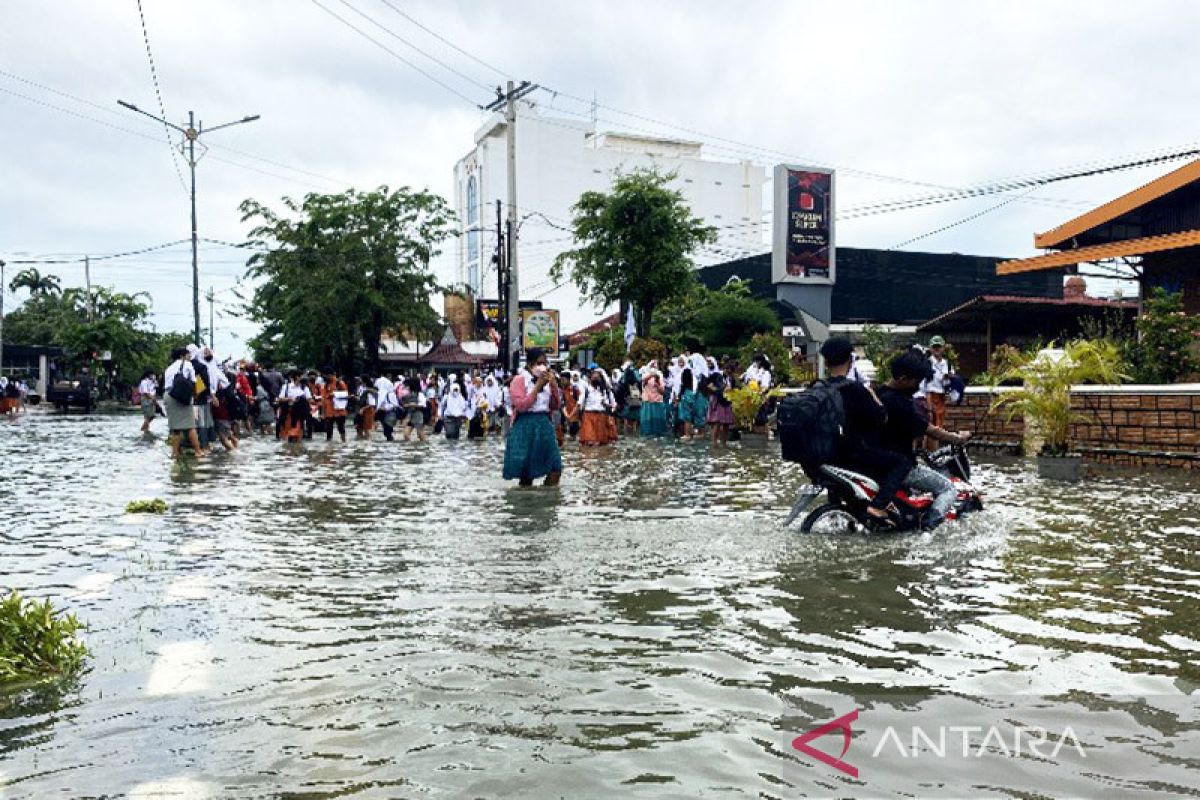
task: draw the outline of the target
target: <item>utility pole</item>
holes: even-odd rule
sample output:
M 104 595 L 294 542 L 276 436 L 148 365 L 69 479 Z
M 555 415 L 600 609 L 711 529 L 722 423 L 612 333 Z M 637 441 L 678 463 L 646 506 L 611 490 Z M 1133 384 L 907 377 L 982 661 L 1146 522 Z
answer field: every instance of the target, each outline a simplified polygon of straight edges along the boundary
M 206 295 L 206 299 L 208 303 L 209 311 L 209 347 L 215 349 L 214 311 L 214 291 L 211 285 Z
M 498 346 L 498 359 L 508 370 L 509 366 L 508 331 L 508 289 L 507 270 L 505 250 L 505 237 L 502 219 L 502 201 L 496 199 L 496 234 L 497 238 L 495 258 L 497 269 L 497 292 L 498 312 L 497 325 L 500 340 Z
M 5 272 L 6 262 L 0 258 L 0 375 L 3 375 L 3 346 L 4 342 L 3 335 L 4 313 L 4 300 L 7 289 L 5 282 Z
M 94 307 L 92 289 L 90 278 L 90 256 L 85 256 L 84 260 L 85 284 L 87 295 L 87 310 L 89 323 L 94 322 Z
M 537 89 L 537 85 L 524 80 L 518 87 L 508 80 L 505 93 L 497 87 L 497 99 L 486 108 L 497 112 L 502 106 L 505 110 L 507 149 L 507 186 L 508 202 L 507 225 L 507 274 L 508 282 L 507 313 L 508 351 L 506 355 L 508 369 L 515 371 L 519 365 L 520 342 L 519 278 L 517 236 L 518 226 L 516 151 L 517 100 Z
M 186 129 L 143 110 L 128 102 L 117 100 L 119 105 L 151 118 L 183 135 L 185 141 L 181 146 L 181 153 L 185 148 L 190 171 L 191 182 L 190 189 L 192 261 L 192 281 L 194 336 L 197 344 L 202 344 L 201 327 L 198 261 L 198 234 L 196 200 L 196 164 L 195 146 L 202 134 L 260 119 L 260 115 L 251 115 L 204 130 L 202 122 L 196 125 L 194 111 L 189 111 Z

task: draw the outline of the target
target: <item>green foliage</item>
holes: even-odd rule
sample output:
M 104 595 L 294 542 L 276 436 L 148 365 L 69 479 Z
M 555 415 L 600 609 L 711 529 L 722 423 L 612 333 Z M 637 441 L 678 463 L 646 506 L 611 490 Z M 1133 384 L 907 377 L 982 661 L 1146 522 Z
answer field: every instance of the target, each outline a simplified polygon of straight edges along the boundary
M 42 275 L 38 269 L 30 267 L 22 270 L 16 274 L 9 284 L 9 290 L 15 292 L 22 288 L 27 289 L 31 295 L 48 294 L 58 294 L 61 290 L 60 279 L 54 275 Z
M 1121 358 L 1118 347 L 1111 342 L 1078 340 L 1067 344 L 1061 357 L 1056 359 L 1047 354 L 1031 351 L 1020 354 L 1006 370 L 994 372 L 995 387 L 1005 382 L 1018 382 L 1022 385 L 997 393 L 990 410 L 1007 410 L 1009 420 L 1020 414 L 1028 425 L 1033 424 L 1044 439 L 1043 453 L 1049 455 L 1065 455 L 1069 446 L 1070 423 L 1087 418 L 1070 409 L 1070 390 L 1073 385 L 1089 383 L 1119 383 L 1125 376 L 1120 372 Z
M 1143 310 L 1136 322 L 1138 341 L 1129 343 L 1127 355 L 1134 382 L 1153 384 L 1175 383 L 1188 376 L 1200 371 L 1200 364 L 1193 349 L 1200 330 L 1200 317 L 1184 312 L 1182 293 L 1169 293 L 1157 286 L 1143 304 Z
M 691 255 L 698 246 L 717 240 L 715 228 L 704 225 L 701 219 L 692 215 L 680 192 L 667 186 L 677 176 L 646 168 L 616 177 L 611 192 L 585 192 L 573 207 L 572 231 L 578 246 L 557 256 L 550 270 L 550 278 L 559 283 L 567 273 L 586 299 L 602 307 L 625 301 L 633 305 L 637 334 L 644 337 L 650 334 L 655 309 L 664 302 L 684 294 L 695 283 Z
M 88 297 L 85 290 L 77 288 L 61 290 L 43 288 L 58 283 L 56 276 L 32 276 L 20 285 L 28 289 L 29 281 L 38 281 L 44 287 L 31 293 L 24 303 L 5 318 L 5 341 L 17 344 L 65 347 L 77 364 L 91 366 L 93 355 L 108 351 L 112 353 L 117 384 L 130 386 L 136 383 L 145 369 L 150 368 L 160 371 L 169 363 L 169 348 L 188 342 L 188 337 L 174 333 L 159 334 L 149 328 L 149 298 L 145 293 L 127 294 L 103 287 L 93 287 L 91 300 L 94 313 L 89 321 Z
M 653 339 L 636 338 L 632 341 L 629 353 L 629 358 L 635 365 L 639 367 L 648 363 L 652 360 L 657 360 L 661 370 L 665 370 L 668 365 L 669 352 L 667 347 L 663 342 Z
M 74 615 L 61 613 L 55 610 L 49 600 L 40 601 L 23 598 L 14 590 L 0 602 L 0 682 L 21 682 L 74 673 L 81 668 L 88 651 L 76 636 L 84 627 Z
M 779 319 L 770 305 L 741 291 L 743 287 L 734 282 L 716 292 L 698 284 L 693 284 L 686 293 L 663 305 L 657 317 L 654 331 L 655 337 L 665 342 L 674 353 L 685 349 L 701 351 L 718 357 L 736 355 L 757 334 L 778 334 L 780 327 Z
M 166 502 L 158 497 L 150 500 L 136 500 L 128 502 L 125 508 L 125 513 L 149 513 L 160 514 L 165 513 L 168 509 Z
M 782 392 L 773 389 L 767 393 L 748 385 L 727 390 L 724 395 L 731 403 L 736 426 L 739 430 L 748 431 L 752 430 L 758 414 L 768 398 L 782 396 Z
M 599 366 L 610 372 L 620 366 L 626 358 L 626 350 L 624 342 L 621 336 L 607 340 L 596 352 L 595 359 Z
M 774 381 L 775 385 L 791 385 L 794 381 L 790 350 L 778 331 L 755 334 L 740 350 L 738 354 L 739 362 L 744 366 L 748 366 L 752 363 L 754 356 L 760 353 L 765 354 L 771 363 Z
M 378 370 L 380 341 L 386 331 L 398 337 L 433 338 L 440 330 L 440 320 L 429 301 L 437 285 L 428 265 L 450 233 L 454 215 L 443 198 L 429 192 L 383 186 L 370 192 L 350 190 L 340 194 L 308 194 L 300 201 L 284 197 L 285 217 L 250 198 L 241 204 L 242 221 L 255 220 L 249 239 L 267 252 L 254 255 L 248 263 L 247 276 L 260 281 L 246 308 L 249 317 L 263 325 L 263 332 L 252 341 L 257 357 L 283 363 L 336 366 L 345 374 L 353 374 L 358 363 L 365 361 L 373 372 Z
M 891 332 L 885 330 L 879 325 L 872 323 L 864 326 L 861 332 L 861 338 L 864 356 L 871 361 L 875 368 L 874 384 L 880 384 L 885 383 L 891 379 L 891 361 L 903 353 L 904 349 L 896 346 L 895 338 Z

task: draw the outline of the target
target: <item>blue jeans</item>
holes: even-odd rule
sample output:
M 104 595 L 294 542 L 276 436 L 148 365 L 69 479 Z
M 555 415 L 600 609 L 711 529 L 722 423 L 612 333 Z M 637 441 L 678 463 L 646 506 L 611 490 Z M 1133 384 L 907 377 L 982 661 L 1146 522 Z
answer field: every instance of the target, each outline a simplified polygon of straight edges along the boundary
M 910 470 L 903 483 L 906 488 L 932 493 L 935 497 L 931 508 L 931 512 L 944 516 L 949 511 L 957 497 L 957 491 L 950 479 L 933 469 L 923 464 L 917 464 Z

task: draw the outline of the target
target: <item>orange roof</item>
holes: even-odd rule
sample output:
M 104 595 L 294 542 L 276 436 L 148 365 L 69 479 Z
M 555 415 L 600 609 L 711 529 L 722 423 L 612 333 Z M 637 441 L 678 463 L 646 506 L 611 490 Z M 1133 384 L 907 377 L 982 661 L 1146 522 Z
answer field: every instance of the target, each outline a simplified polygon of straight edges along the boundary
M 1088 262 L 1100 261 L 1125 256 L 1130 256 L 1200 245 L 1200 230 L 1187 230 L 1169 234 L 1127 240 L 1085 247 L 1023 259 L 1006 261 L 997 265 L 997 275 L 1005 275 L 1054 268 Z
M 1197 159 L 1137 189 L 1087 212 L 1042 234 L 1035 234 L 1035 246 L 1041 248 L 1059 248 L 1068 239 L 1114 219 L 1186 185 L 1200 179 L 1200 159 Z

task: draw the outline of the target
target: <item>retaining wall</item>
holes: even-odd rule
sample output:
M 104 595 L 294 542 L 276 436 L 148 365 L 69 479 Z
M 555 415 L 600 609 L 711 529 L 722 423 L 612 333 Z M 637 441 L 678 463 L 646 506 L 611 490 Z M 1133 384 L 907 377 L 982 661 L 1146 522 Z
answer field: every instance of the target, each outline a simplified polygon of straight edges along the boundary
M 1160 386 L 1135 385 L 1123 386 L 1079 386 L 1072 390 L 1072 409 L 1083 417 L 1072 425 L 1072 447 L 1090 461 L 1125 466 L 1161 466 L 1200 470 L 1200 383 Z M 1012 451 L 1018 449 L 1025 433 L 1021 419 L 1005 421 L 1006 412 L 987 413 L 993 397 L 985 387 L 970 387 L 962 405 L 948 408 L 946 427 L 952 430 L 967 429 L 975 431 L 979 446 Z

